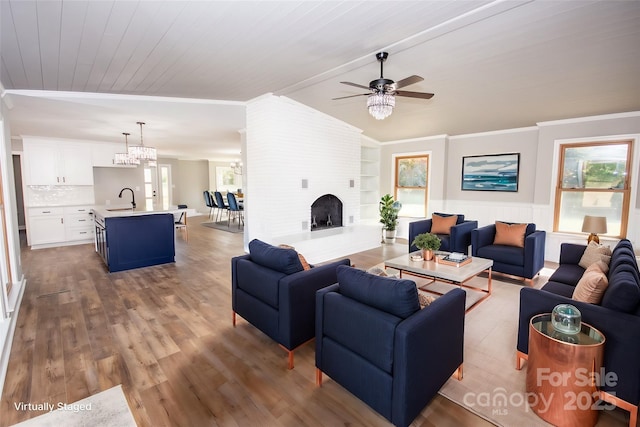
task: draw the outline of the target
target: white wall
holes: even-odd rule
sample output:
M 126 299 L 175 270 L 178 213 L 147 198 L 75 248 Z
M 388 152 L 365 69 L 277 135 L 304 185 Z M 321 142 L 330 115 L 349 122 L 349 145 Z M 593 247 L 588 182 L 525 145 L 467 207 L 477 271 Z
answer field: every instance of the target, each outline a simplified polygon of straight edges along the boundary
M 209 169 L 207 160 L 199 160 L 195 161 L 185 160 L 179 160 L 177 175 L 173 171 L 173 176 L 178 178 L 173 182 L 178 188 L 179 199 L 174 199 L 174 204 L 186 204 L 189 208 L 193 208 L 202 213 L 208 213 L 209 211 L 204 202 L 203 193 L 209 186 Z
M 287 98 L 268 95 L 250 101 L 247 106 L 246 157 L 245 171 L 246 191 L 246 223 L 251 227 L 245 230 L 248 239 L 257 238 L 269 241 L 278 236 L 285 236 L 310 230 L 310 208 L 313 201 L 324 194 L 335 194 L 343 203 L 343 223 L 346 227 L 359 221 L 360 185 L 360 130 Z M 303 188 L 303 179 L 308 183 L 308 188 Z M 350 187 L 351 180 L 355 186 Z
M 554 186 L 556 181 L 556 172 L 554 168 L 558 155 L 557 142 L 574 139 L 585 141 L 616 138 L 635 139 L 634 150 L 634 166 L 632 170 L 632 208 L 629 214 L 628 238 L 640 248 L 640 189 L 638 184 L 640 147 L 640 112 L 627 113 L 542 123 L 533 127 L 467 135 L 439 137 L 384 143 L 381 153 L 381 193 L 393 190 L 393 156 L 400 153 L 429 151 L 433 154 L 429 194 L 429 213 L 438 210 L 454 213 L 463 213 L 467 218 L 478 220 L 480 226 L 502 220 L 536 223 L 539 229 L 547 230 L 546 259 L 557 262 L 561 242 L 585 242 L 585 236 L 578 234 L 553 233 Z M 461 191 L 461 180 L 462 156 L 508 153 L 520 152 L 520 169 L 518 193 L 473 191 Z M 444 159 L 444 166 L 440 168 L 438 159 Z
M 94 196 L 96 205 L 128 205 L 131 201 L 131 193 L 125 192 L 122 198 L 117 197 L 121 190 L 126 187 L 134 189 L 136 202 L 138 206 L 143 207 L 145 198 L 144 187 L 144 170 L 141 165 L 136 167 L 93 167 L 94 179 Z
M 173 205 L 184 204 L 202 213 L 208 213 L 202 193 L 208 186 L 209 176 L 207 160 L 196 161 L 180 160 L 163 158 L 158 160 L 158 164 L 171 164 L 172 196 Z M 144 183 L 143 166 L 127 168 L 94 167 L 94 184 L 95 204 L 104 205 L 109 201 L 111 205 L 120 204 L 126 204 L 130 202 L 130 194 L 123 195 L 123 199 L 117 198 L 121 188 L 128 187 L 134 189 L 137 205 L 143 206 L 144 196 Z

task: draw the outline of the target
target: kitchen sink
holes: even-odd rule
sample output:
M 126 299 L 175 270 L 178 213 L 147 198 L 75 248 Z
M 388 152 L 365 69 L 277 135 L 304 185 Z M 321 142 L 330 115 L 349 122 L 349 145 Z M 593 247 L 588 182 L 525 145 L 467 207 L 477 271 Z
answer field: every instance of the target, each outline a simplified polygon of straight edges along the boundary
M 110 212 L 123 211 L 132 211 L 133 213 L 133 209 L 131 208 L 114 208 L 110 209 L 105 209 Z

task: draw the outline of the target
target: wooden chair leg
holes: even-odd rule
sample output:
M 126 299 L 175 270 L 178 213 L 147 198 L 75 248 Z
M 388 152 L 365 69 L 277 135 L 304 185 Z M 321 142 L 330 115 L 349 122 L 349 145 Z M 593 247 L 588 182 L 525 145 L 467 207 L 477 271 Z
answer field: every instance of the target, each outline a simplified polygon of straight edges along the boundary
M 316 386 L 320 387 L 321 385 L 322 387 L 322 371 L 318 368 L 316 368 Z
M 461 381 L 463 378 L 463 364 L 461 364 L 456 370 L 454 373 L 454 377 L 459 381 Z
M 232 322 L 234 328 L 236 325 L 236 313 L 234 310 L 232 313 Z
M 288 359 L 288 369 L 290 369 L 290 370 L 294 368 L 294 354 L 293 350 L 290 350 L 281 344 L 278 344 L 278 346 L 284 350 L 286 353 L 287 351 Z
M 289 350 L 288 353 L 288 369 L 290 370 L 294 368 L 294 352 L 291 350 Z
M 527 360 L 528 356 L 526 354 L 519 351 L 516 351 L 516 370 L 521 370 L 522 368 L 522 362 Z

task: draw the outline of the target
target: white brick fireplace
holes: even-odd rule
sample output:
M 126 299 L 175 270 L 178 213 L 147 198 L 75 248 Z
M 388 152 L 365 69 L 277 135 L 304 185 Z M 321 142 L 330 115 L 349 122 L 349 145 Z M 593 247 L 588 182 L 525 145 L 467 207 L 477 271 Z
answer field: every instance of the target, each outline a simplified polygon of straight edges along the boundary
M 360 225 L 360 174 L 361 130 L 285 97 L 266 95 L 249 102 L 247 106 L 247 125 L 244 144 L 245 165 L 246 211 L 245 244 L 255 237 L 273 244 L 286 243 L 293 245 L 311 262 L 319 262 L 378 246 L 380 242 L 380 228 Z M 342 202 L 342 227 L 311 232 L 311 205 L 317 198 L 330 193 Z

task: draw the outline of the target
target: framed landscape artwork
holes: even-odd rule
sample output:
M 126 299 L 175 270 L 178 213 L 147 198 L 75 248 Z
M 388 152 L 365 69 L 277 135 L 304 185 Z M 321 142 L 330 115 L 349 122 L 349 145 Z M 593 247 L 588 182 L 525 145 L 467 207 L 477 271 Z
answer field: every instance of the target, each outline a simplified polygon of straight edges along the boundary
M 461 190 L 484 191 L 493 191 L 518 192 L 519 164 L 520 153 L 503 154 L 468 156 L 462 158 L 462 181 Z

